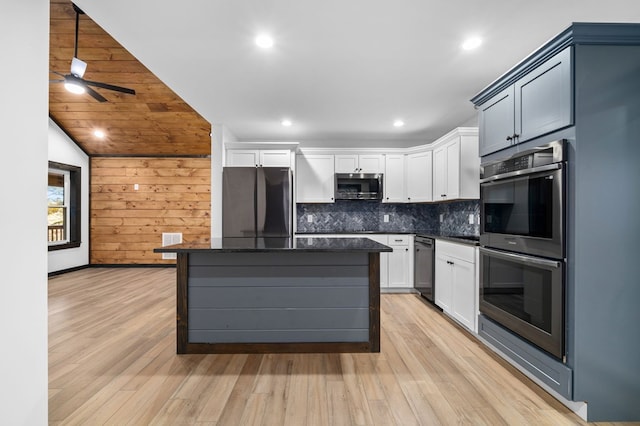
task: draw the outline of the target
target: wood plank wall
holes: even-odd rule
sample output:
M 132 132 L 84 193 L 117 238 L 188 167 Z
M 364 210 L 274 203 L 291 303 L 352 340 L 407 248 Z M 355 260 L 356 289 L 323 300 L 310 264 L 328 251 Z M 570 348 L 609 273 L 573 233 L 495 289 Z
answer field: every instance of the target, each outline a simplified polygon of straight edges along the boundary
M 211 181 L 211 163 L 209 158 L 168 158 L 92 157 L 91 162 L 91 225 L 90 264 L 173 264 L 176 260 L 162 260 L 161 254 L 153 253 L 154 248 L 162 245 L 162 232 L 183 232 L 183 242 L 210 240 Z M 133 189 L 135 184 L 140 185 L 138 190 Z

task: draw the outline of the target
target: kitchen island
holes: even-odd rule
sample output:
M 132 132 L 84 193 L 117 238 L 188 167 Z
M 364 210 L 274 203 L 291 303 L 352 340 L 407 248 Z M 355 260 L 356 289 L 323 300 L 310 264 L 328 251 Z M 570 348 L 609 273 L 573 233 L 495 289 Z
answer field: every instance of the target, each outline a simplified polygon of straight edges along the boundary
M 177 354 L 206 353 L 332 352 L 380 352 L 379 282 L 380 252 L 390 252 L 391 248 L 366 238 L 223 238 L 204 243 L 185 243 L 154 249 L 158 253 L 177 253 Z

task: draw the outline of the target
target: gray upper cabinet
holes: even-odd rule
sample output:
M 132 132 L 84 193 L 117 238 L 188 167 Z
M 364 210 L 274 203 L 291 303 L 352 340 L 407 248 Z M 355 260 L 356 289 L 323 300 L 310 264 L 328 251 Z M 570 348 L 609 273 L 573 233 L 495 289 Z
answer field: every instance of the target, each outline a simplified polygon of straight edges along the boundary
M 518 143 L 526 141 L 573 124 L 572 103 L 571 58 L 571 48 L 567 47 L 526 76 L 515 83 L 515 135 Z
M 484 156 L 516 144 L 524 142 L 573 124 L 571 56 L 571 47 L 567 47 L 491 98 L 479 105 L 480 115 L 480 155 Z
M 498 151 L 511 145 L 514 132 L 514 110 L 515 106 L 514 97 L 514 87 L 510 86 L 480 106 L 480 137 L 479 154 L 482 156 Z

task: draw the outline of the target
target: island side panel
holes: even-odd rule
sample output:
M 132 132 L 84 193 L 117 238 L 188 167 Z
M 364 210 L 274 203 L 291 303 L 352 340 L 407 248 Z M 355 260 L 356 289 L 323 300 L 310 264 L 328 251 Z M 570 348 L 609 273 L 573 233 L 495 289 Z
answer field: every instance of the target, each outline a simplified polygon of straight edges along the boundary
M 371 325 L 377 323 L 377 345 L 379 351 L 379 312 L 372 313 L 371 301 L 376 299 L 379 310 L 379 271 L 372 280 L 369 253 L 338 252 L 318 253 L 192 253 L 189 259 L 188 288 L 188 352 L 278 352 L 372 351 Z M 378 297 L 372 299 L 372 284 L 377 288 Z
M 187 353 L 188 335 L 188 280 L 189 258 L 189 254 L 184 252 L 179 252 L 177 257 L 176 306 L 176 322 L 177 354 L 183 354 Z
M 381 332 L 380 325 L 380 253 L 369 253 L 369 334 L 370 352 L 380 352 L 380 336 Z

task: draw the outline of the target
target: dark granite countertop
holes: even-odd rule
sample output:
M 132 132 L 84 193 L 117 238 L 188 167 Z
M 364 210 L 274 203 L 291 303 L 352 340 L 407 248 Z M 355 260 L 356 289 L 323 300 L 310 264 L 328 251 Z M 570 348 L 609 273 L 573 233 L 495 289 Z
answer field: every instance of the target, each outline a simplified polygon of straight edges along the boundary
M 468 236 L 437 232 L 431 231 L 427 232 L 423 232 L 417 231 L 415 234 L 418 236 L 433 238 L 438 239 L 447 240 L 452 242 L 466 244 L 475 246 L 479 246 L 479 236 Z
M 313 252 L 392 252 L 391 248 L 367 238 L 312 238 L 299 237 L 295 238 L 223 238 L 213 239 L 209 242 L 198 242 L 178 244 L 154 249 L 155 253 L 204 252 L 292 252 L 296 251 Z
M 413 234 L 420 236 L 438 239 L 448 240 L 453 242 L 477 246 L 479 245 L 479 236 L 469 236 L 461 235 L 429 230 L 428 231 L 418 230 L 412 231 L 350 231 L 328 232 L 321 232 L 313 233 L 309 232 L 305 233 L 297 233 L 296 235 L 300 237 L 317 235 L 325 235 L 330 234 L 334 235 L 347 234 L 360 235 L 375 234 L 390 235 Z
M 364 234 L 362 235 L 371 234 L 392 234 L 396 235 L 405 234 L 415 234 L 415 232 L 409 231 L 382 231 L 366 230 L 361 231 L 343 231 L 331 232 L 327 231 L 311 232 L 297 232 L 296 235 L 299 236 L 312 235 L 316 235 L 320 234 L 325 235 L 355 234 L 357 235 Z

